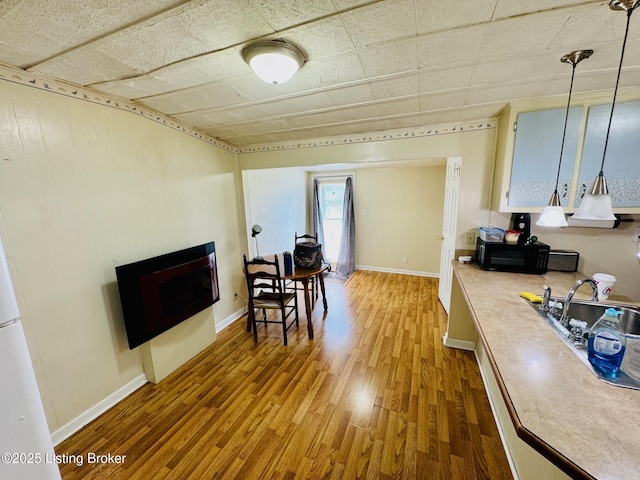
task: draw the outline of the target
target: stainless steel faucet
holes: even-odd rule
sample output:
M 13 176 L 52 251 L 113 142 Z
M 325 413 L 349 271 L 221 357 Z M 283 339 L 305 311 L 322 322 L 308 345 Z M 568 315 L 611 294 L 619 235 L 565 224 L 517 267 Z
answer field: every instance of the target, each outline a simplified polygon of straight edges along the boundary
M 591 301 L 598 302 L 598 291 L 596 282 L 592 279 L 586 278 L 577 281 L 567 294 L 564 303 L 562 315 L 560 319 L 560 323 L 566 328 L 570 327 L 569 326 L 569 321 L 568 315 L 570 304 L 576 291 L 577 291 L 579 287 L 586 283 L 590 284 L 592 288 L 592 294 Z

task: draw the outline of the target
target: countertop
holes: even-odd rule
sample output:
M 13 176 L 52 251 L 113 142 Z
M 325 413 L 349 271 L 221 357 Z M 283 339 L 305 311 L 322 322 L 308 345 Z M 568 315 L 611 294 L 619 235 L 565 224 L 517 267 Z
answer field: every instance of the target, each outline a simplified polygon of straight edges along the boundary
M 543 284 L 552 287 L 552 296 L 564 296 L 576 281 L 587 276 L 580 273 L 550 272 L 538 275 L 483 271 L 476 264 L 461 264 L 454 261 L 454 270 L 495 373 L 519 436 L 530 444 L 540 442 L 535 448 L 556 463 L 566 460 L 575 471 L 575 477 L 606 479 L 625 479 L 640 478 L 640 391 L 610 385 L 598 379 L 563 342 L 552 329 L 519 294 L 524 290 L 542 295 Z M 577 292 L 574 298 L 589 298 L 592 290 L 585 284 Z M 616 296 L 614 291 L 606 302 L 631 303 L 628 298 Z

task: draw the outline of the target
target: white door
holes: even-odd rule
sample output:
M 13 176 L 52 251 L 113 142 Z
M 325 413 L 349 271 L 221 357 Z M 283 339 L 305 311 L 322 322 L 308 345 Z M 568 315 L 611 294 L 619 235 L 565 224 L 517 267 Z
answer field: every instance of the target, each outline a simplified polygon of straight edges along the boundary
M 438 297 L 448 315 L 449 313 L 453 268 L 451 264 L 455 254 L 456 234 L 459 191 L 462 161 L 462 157 L 452 157 L 447 159 L 444 209 L 443 218 L 443 226 L 439 284 Z

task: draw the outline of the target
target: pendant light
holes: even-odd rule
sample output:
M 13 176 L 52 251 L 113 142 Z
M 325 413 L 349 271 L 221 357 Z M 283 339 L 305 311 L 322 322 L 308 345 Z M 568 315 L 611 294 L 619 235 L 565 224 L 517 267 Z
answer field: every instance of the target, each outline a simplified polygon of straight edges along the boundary
M 605 177 L 603 172 L 609 138 L 623 61 L 628 34 L 631 15 L 634 9 L 640 5 L 640 0 L 610 0 L 609 7 L 613 10 L 622 10 L 627 12 L 627 18 L 626 27 L 617 75 L 612 104 L 604 146 L 603 156 L 598 176 L 597 176 L 589 193 L 585 194 L 578 209 L 571 217 L 580 220 L 598 220 L 615 221 L 616 218 L 613 212 L 612 204 Z
M 243 58 L 251 67 L 256 75 L 267 83 L 276 84 L 284 83 L 292 78 L 297 71 L 305 62 L 305 57 L 302 51 L 294 45 L 287 43 L 283 40 L 267 40 L 253 43 L 245 47 L 242 52 Z
M 571 80 L 567 105 L 562 139 L 555 188 L 548 205 L 544 209 L 539 219 L 536 224 L 540 226 L 553 227 L 563 227 L 568 226 L 564 213 L 561 206 L 558 191 L 558 186 L 567 127 L 576 65 L 581 61 L 589 57 L 593 54 L 593 50 L 576 50 L 562 57 L 560 62 L 571 64 L 572 68 Z

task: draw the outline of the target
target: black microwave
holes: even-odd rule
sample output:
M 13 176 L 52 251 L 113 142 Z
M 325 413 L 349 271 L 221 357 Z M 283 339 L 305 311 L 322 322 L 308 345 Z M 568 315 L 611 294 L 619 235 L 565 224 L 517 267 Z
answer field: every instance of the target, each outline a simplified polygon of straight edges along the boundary
M 477 264 L 484 270 L 493 270 L 511 272 L 540 274 L 547 272 L 550 246 L 540 242 L 533 242 L 526 244 L 510 244 L 494 242 L 486 242 L 478 237 L 476 245 L 476 252 L 475 256 Z

